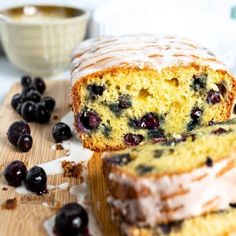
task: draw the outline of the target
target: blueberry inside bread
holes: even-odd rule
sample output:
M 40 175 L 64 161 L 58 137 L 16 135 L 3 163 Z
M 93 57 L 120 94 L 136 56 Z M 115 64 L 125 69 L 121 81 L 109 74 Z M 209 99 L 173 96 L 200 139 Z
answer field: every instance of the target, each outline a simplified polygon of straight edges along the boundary
M 176 134 L 192 130 L 211 121 L 222 121 L 229 118 L 234 96 L 235 82 L 233 78 L 219 61 L 207 50 L 188 40 L 171 37 L 148 36 L 144 37 L 125 36 L 118 38 L 107 38 L 90 40 L 79 46 L 75 51 L 72 62 L 72 88 L 73 108 L 75 115 L 75 125 L 85 146 L 95 151 L 114 150 L 122 149 L 128 146 L 135 146 L 149 139 L 162 140 Z
M 103 155 L 103 167 L 108 188 L 111 195 L 109 199 L 110 204 L 122 218 L 126 222 L 140 226 L 152 227 L 158 224 L 181 220 L 204 214 L 211 212 L 228 209 L 231 203 L 236 203 L 236 119 L 225 122 L 219 123 L 197 129 L 191 132 L 176 136 L 171 140 L 159 143 L 149 143 L 135 147 L 116 152 L 108 152 Z

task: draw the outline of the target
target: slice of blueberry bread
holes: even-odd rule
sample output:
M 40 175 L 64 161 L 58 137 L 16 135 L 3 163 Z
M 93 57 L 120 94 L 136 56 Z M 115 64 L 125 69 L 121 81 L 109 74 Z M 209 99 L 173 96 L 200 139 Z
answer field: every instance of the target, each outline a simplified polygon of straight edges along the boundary
M 156 226 L 152 228 L 145 228 L 127 225 L 123 224 L 122 229 L 124 235 L 129 236 L 231 236 L 236 235 L 236 209 L 231 209 L 227 211 L 223 211 L 216 213 L 206 214 L 206 215 L 184 220 L 182 221 L 173 222 L 166 224 L 161 224 Z
M 153 226 L 157 224 L 181 220 L 187 218 L 201 215 L 210 212 L 227 209 L 230 203 L 236 202 L 236 118 L 223 123 L 216 124 L 198 129 L 194 131 L 180 135 L 169 141 L 160 143 L 149 143 L 117 152 L 109 152 L 103 154 L 103 167 L 105 178 L 110 194 L 108 201 L 118 215 L 126 222 L 140 226 Z
M 216 59 L 211 52 L 188 39 L 166 36 L 132 36 L 110 37 L 88 40 L 80 44 L 72 54 L 72 80 L 71 84 L 75 125 L 79 133 L 84 146 L 96 151 L 118 150 L 139 144 L 144 140 L 167 137 L 175 133 L 180 133 L 191 130 L 210 121 L 222 121 L 228 119 L 235 94 L 235 80 L 224 65 Z

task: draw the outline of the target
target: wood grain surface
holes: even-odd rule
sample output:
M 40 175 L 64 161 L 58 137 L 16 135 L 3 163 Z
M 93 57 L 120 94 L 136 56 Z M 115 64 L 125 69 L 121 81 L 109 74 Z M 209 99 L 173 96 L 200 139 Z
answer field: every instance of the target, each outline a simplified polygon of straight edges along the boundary
M 59 119 L 52 119 L 50 123 L 45 125 L 30 123 L 33 140 L 33 148 L 27 153 L 21 153 L 9 143 L 6 137 L 6 131 L 12 122 L 22 118 L 10 107 L 10 100 L 14 94 L 21 91 L 20 84 L 14 85 L 9 92 L 0 108 L 0 196 L 0 204 L 10 198 L 17 198 L 18 203 L 16 209 L 10 210 L 0 208 L 0 236 L 13 236 L 17 235 L 32 236 L 42 236 L 46 235 L 43 225 L 44 221 L 56 213 L 57 208 L 68 202 L 76 201 L 75 199 L 69 192 L 69 190 L 64 190 L 56 189 L 41 197 L 34 195 L 27 195 L 17 194 L 13 187 L 8 187 L 3 177 L 3 170 L 7 164 L 14 160 L 20 160 L 24 162 L 28 168 L 41 163 L 53 160 L 65 154 L 65 151 L 61 150 L 54 151 L 50 148 L 54 142 L 52 138 L 51 131 L 53 124 L 57 122 L 66 114 L 71 110 L 70 106 L 69 85 L 69 81 L 48 81 L 45 95 L 51 96 L 55 98 L 57 103 L 56 108 L 52 116 L 56 115 Z M 117 225 L 111 219 L 109 208 L 106 202 L 106 190 L 103 177 L 101 171 L 101 162 L 99 154 L 94 154 L 89 164 L 89 172 L 92 202 L 98 221 L 103 231 L 103 236 L 119 236 Z M 52 176 L 48 176 L 48 184 L 57 185 L 65 182 L 69 182 L 71 187 L 79 183 L 79 180 L 72 178 L 67 178 L 62 175 L 56 175 Z M 47 202 L 50 207 L 46 207 L 42 202 Z M 7 186 L 7 190 L 3 189 Z

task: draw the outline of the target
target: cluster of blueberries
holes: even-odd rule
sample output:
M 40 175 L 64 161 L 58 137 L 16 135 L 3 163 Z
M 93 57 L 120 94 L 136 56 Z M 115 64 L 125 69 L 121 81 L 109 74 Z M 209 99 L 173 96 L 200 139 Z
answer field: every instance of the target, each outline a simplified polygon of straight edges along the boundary
M 51 118 L 51 114 L 55 107 L 56 103 L 54 98 L 48 96 L 41 98 L 41 95 L 45 92 L 46 88 L 46 84 L 42 78 L 37 77 L 33 79 L 29 76 L 23 76 L 21 79 L 22 93 L 18 93 L 13 96 L 11 100 L 11 106 L 21 115 L 24 120 L 17 121 L 12 124 L 9 128 L 7 134 L 9 142 L 20 149 L 23 152 L 27 152 L 32 148 L 33 140 L 30 134 L 31 133 L 30 128 L 27 122 L 37 122 L 42 124 L 49 122 Z M 61 142 L 69 139 L 72 135 L 70 128 L 64 123 L 60 122 L 55 124 L 52 130 L 52 134 L 56 142 Z
M 29 76 L 24 76 L 21 78 L 22 92 L 23 93 L 18 93 L 13 96 L 11 101 L 11 105 L 23 118 L 25 120 L 28 122 L 35 121 L 39 123 L 48 123 L 50 120 L 52 111 L 54 110 L 55 104 L 55 99 L 51 97 L 48 96 L 41 98 L 41 95 L 45 92 L 46 88 L 46 84 L 42 78 L 37 77 L 33 79 Z
M 22 161 L 16 160 L 14 161 L 13 161 L 5 168 L 4 172 L 4 176 L 8 184 L 9 185 L 15 187 L 21 186 L 22 182 L 23 181 L 24 181 L 25 187 L 29 190 L 38 194 L 38 195 L 42 195 L 42 194 L 47 192 L 47 177 L 45 172 L 43 168 L 36 166 L 32 167 L 31 169 L 27 171 L 27 169 L 25 165 Z

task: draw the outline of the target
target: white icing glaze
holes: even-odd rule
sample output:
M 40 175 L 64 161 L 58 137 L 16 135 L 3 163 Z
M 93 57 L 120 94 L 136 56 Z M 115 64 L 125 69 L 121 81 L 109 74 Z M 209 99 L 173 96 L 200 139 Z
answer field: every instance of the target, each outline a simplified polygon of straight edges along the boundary
M 47 175 L 63 174 L 63 169 L 61 166 L 62 161 L 73 161 L 76 163 L 82 162 L 86 165 L 86 164 L 90 159 L 93 153 L 93 152 L 88 149 L 86 149 L 82 146 L 81 142 L 77 139 L 75 130 L 73 126 L 73 114 L 71 111 L 70 113 L 63 117 L 61 121 L 68 124 L 71 128 L 72 131 L 74 135 L 73 136 L 70 140 L 62 142 L 61 145 L 63 149 L 67 150 L 67 154 L 66 155 L 46 163 L 43 163 L 38 166 L 42 167 L 45 171 Z M 56 148 L 54 144 L 51 148 L 56 151 Z
M 69 184 L 70 183 L 66 182 L 58 185 L 52 185 L 48 184 L 47 187 L 48 190 L 53 190 L 57 188 L 59 188 L 61 190 L 65 190 L 69 188 Z M 27 190 L 24 184 L 22 182 L 22 185 L 18 187 L 17 187 L 14 189 L 16 193 L 21 194 L 35 194 L 34 192 Z
M 34 193 L 26 189 L 26 188 L 23 183 L 21 186 L 17 187 L 14 189 L 16 193 L 21 194 L 34 194 Z
M 63 170 L 60 163 L 64 160 L 69 161 L 74 161 L 75 163 L 82 162 L 83 164 L 83 171 L 82 175 L 84 176 L 85 182 L 79 185 L 73 186 L 70 189 L 70 193 L 76 197 L 78 203 L 82 205 L 86 210 L 88 214 L 89 218 L 89 231 L 92 236 L 101 236 L 102 234 L 99 228 L 91 206 L 89 205 L 87 200 L 90 195 L 89 190 L 88 179 L 88 175 L 87 164 L 92 156 L 93 152 L 89 150 L 84 148 L 78 139 L 76 138 L 75 131 L 73 124 L 73 116 L 72 111 L 63 117 L 61 121 L 69 125 L 73 133 L 73 138 L 68 141 L 65 141 L 61 144 L 64 149 L 67 150 L 67 155 L 58 158 L 58 159 L 45 163 L 39 165 L 46 171 L 47 175 L 62 174 Z M 53 229 L 55 220 L 55 216 L 54 216 L 44 222 L 44 227 L 46 231 L 49 236 L 55 236 L 53 233 Z M 53 187 L 58 189 L 64 190 L 68 189 L 70 183 L 66 182 Z M 54 144 L 51 149 L 56 150 L 56 146 Z
M 48 235 L 49 236 L 55 236 L 54 232 L 53 234 L 53 229 L 55 222 L 55 218 L 56 216 L 54 215 L 43 223 L 45 224 L 43 225 Z
M 64 182 L 66 183 L 63 183 L 59 185 L 58 186 L 59 189 L 62 190 L 67 190 L 69 187 L 69 182 Z
M 217 60 L 213 54 L 205 48 L 199 45 L 195 42 L 189 39 L 178 37 L 159 35 L 128 35 L 130 36 L 108 37 L 96 38 L 87 40 L 81 43 L 76 47 L 71 56 L 72 60 L 71 66 L 72 74 L 72 85 L 80 78 L 106 69 L 114 66 L 118 67 L 128 63 L 131 66 L 137 66 L 140 68 L 147 66 L 159 71 L 166 67 L 181 65 L 187 65 L 194 62 L 200 65 L 208 66 L 215 70 L 227 70 L 226 66 Z
M 109 178 L 113 181 L 123 184 L 133 186 L 136 191 L 140 192 L 141 189 L 145 188 L 150 190 L 150 194 L 145 197 L 139 197 L 135 199 L 126 200 L 122 201 L 111 197 L 108 199 L 111 204 L 122 211 L 122 213 L 128 217 L 131 222 L 136 222 L 136 220 L 139 216 L 141 210 L 146 219 L 140 226 L 147 225 L 153 226 L 157 223 L 164 222 L 170 220 L 179 220 L 194 216 L 201 215 L 206 212 L 213 209 L 215 210 L 226 209 L 229 207 L 229 203 L 236 202 L 236 168 L 230 169 L 222 175 L 218 176 L 216 175 L 232 161 L 236 162 L 236 157 L 232 156 L 214 164 L 213 167 L 209 167 L 205 166 L 192 171 L 193 172 L 169 176 L 164 176 L 157 179 L 153 178 L 137 178 L 136 180 L 132 179 L 125 174 L 119 175 L 115 173 L 110 173 Z M 186 190 L 186 192 L 174 195 L 182 190 Z M 163 199 L 163 196 L 167 196 L 168 194 L 170 198 Z M 206 176 L 203 178 L 199 178 L 202 176 Z

